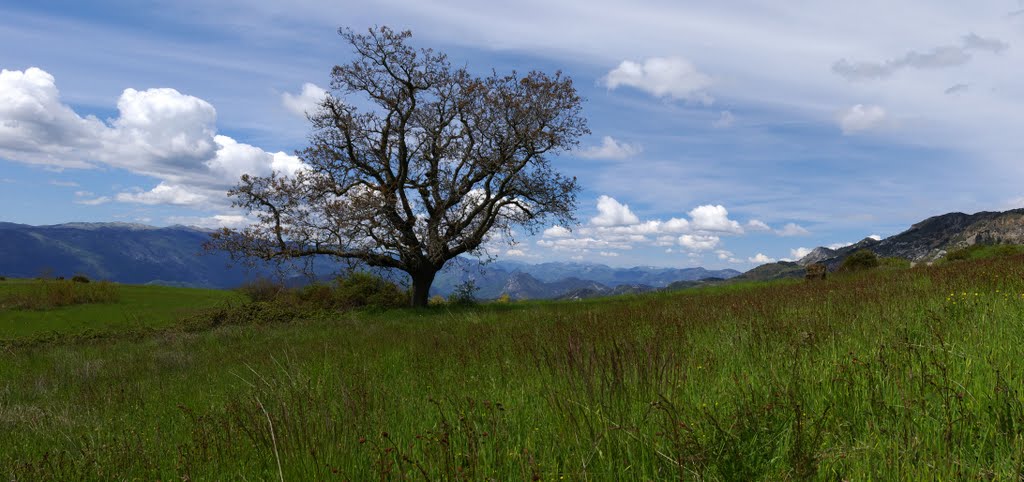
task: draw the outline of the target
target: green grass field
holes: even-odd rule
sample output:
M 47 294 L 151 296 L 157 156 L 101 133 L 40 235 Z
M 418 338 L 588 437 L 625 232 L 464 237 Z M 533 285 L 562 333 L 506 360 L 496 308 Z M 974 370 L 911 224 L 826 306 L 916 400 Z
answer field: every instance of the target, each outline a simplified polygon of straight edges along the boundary
M 156 286 L 115 285 L 121 299 L 114 303 L 92 304 L 78 304 L 43 310 L 17 310 L 0 308 L 0 340 L 20 339 L 73 334 L 77 335 L 102 334 L 150 328 L 161 328 L 169 326 L 191 313 L 223 303 L 242 301 L 242 296 L 230 291 L 177 288 Z M 10 295 L 40 288 L 40 282 L 35 280 L 8 280 L 0 282 L 0 301 Z
M 128 288 L 117 305 L 66 307 L 109 311 L 112 317 L 98 322 L 112 334 L 99 338 L 67 337 L 36 344 L 5 343 L 0 352 L 0 474 L 10 479 L 365 480 L 1018 480 L 1024 470 L 1024 257 L 1014 256 L 907 269 L 879 270 L 816 282 L 749 283 L 673 293 L 565 303 L 534 303 L 376 312 L 322 313 L 291 322 L 237 323 L 202 328 L 198 323 L 174 324 L 170 312 L 193 292 L 149 287 Z M 0 313 L 0 340 L 35 336 L 9 313 Z M 124 322 L 119 310 L 136 310 L 138 321 Z M 138 333 L 148 319 L 163 329 Z

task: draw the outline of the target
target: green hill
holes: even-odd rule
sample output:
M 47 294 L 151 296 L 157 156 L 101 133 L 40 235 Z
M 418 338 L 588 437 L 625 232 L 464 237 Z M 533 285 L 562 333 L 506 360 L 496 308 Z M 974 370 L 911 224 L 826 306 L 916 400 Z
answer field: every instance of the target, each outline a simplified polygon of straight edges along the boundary
M 246 323 L 214 312 L 206 329 L 164 323 L 162 330 L 143 332 L 125 323 L 107 338 L 56 338 L 48 343 L 0 345 L 0 463 L 10 479 L 397 480 L 655 480 L 670 479 L 747 480 L 891 480 L 1014 479 L 1024 464 L 1024 357 L 1024 255 L 903 269 L 874 270 L 813 282 L 743 283 L 597 300 L 516 303 L 409 310 L 321 313 L 297 319 Z

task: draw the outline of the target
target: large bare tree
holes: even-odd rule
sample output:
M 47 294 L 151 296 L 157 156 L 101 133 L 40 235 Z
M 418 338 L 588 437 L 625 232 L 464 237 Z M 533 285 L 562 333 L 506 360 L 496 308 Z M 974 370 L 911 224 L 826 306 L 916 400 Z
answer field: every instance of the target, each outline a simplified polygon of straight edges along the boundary
M 343 28 L 338 32 L 355 49 L 355 61 L 332 68 L 332 91 L 309 117 L 313 127 L 309 147 L 297 153 L 306 167 L 293 176 L 244 177 L 230 193 L 236 206 L 246 209 L 259 221 L 241 230 L 223 230 L 215 234 L 210 245 L 238 256 L 272 261 L 324 255 L 407 272 L 413 285 L 412 306 L 425 306 L 435 274 L 454 256 L 482 254 L 484 244 L 496 237 L 507 238 L 516 227 L 532 233 L 551 222 L 573 223 L 578 187 L 575 177 L 566 177 L 552 168 L 549 156 L 572 149 L 589 130 L 581 113 L 581 99 L 568 76 L 533 71 L 526 74 L 475 76 L 464 67 L 453 67 L 444 54 L 407 45 L 411 34 L 380 27 L 361 34 Z

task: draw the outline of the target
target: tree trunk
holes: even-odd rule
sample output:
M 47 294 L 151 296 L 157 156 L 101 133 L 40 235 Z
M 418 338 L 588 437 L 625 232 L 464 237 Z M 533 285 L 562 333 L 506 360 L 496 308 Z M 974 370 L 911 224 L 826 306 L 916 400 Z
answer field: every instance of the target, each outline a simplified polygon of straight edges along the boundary
M 437 270 L 426 269 L 412 274 L 412 280 L 413 290 L 411 302 L 411 307 L 425 307 L 428 305 L 430 289 L 437 272 Z

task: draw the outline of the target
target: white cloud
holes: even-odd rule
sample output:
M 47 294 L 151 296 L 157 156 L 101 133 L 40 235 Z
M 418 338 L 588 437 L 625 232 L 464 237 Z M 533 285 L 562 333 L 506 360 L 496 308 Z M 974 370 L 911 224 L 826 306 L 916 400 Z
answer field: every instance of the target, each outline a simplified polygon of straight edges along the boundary
M 632 245 L 626 240 L 618 240 L 598 239 L 591 237 L 585 238 L 566 238 L 550 240 L 545 239 L 537 240 L 536 244 L 541 247 L 550 248 L 557 250 L 565 250 L 576 251 L 594 249 L 615 249 L 628 250 L 632 249 Z
M 794 223 L 787 223 L 784 227 L 775 231 L 777 235 L 785 237 L 794 236 L 803 236 L 811 234 L 807 229 Z
M 715 120 L 712 124 L 713 127 L 718 128 L 727 128 L 732 126 L 735 122 L 735 117 L 731 112 L 726 110 L 721 112 L 719 118 Z
M 856 104 L 839 115 L 839 124 L 844 134 L 849 135 L 854 133 L 871 129 L 878 126 L 886 117 L 886 112 L 882 107 L 875 105 L 870 105 Z
M 629 207 L 606 195 L 601 195 L 598 200 L 597 206 L 599 214 L 591 220 L 591 223 L 597 226 L 604 226 L 609 227 L 614 226 L 633 225 L 639 223 L 639 219 L 635 214 L 630 211 Z
M 840 243 L 835 243 L 825 246 L 826 247 L 833 250 L 839 249 L 854 244 L 851 242 L 838 242 Z
M 74 201 L 76 204 L 87 205 L 91 206 L 105 204 L 111 201 L 111 198 L 104 196 L 91 199 L 79 199 Z
M 690 223 L 686 219 L 678 218 L 671 218 L 667 221 L 661 225 L 661 232 L 670 233 L 681 233 L 687 231 L 690 227 Z
M 34 67 L 23 71 L 0 70 L 0 157 L 30 163 L 63 168 L 87 168 L 93 165 L 86 156 L 81 155 L 81 151 L 93 151 L 102 147 L 100 134 L 105 128 L 104 124 L 93 116 L 82 118 L 60 100 L 54 77 L 43 70 Z
M 768 257 L 762 253 L 758 253 L 754 256 L 747 259 L 751 263 L 761 264 L 772 263 L 778 261 L 774 258 Z
M 693 251 L 705 251 L 714 249 L 719 244 L 720 240 L 719 236 L 695 234 L 697 235 L 683 235 L 678 238 L 678 241 L 681 246 Z
M 602 251 L 598 253 L 600 254 L 599 255 L 603 257 L 616 257 L 620 256 L 619 253 L 614 252 Z
M 626 60 L 622 62 L 604 77 L 604 85 L 613 90 L 621 86 L 634 87 L 656 96 L 682 100 L 697 101 L 710 105 L 712 98 L 704 91 L 714 83 L 709 76 L 699 71 L 690 61 L 677 57 L 651 57 L 640 63 Z
M 307 114 L 315 111 L 320 105 L 327 94 L 326 90 L 312 83 L 304 83 L 299 94 L 294 94 L 286 92 L 282 94 L 281 98 L 283 106 L 289 111 L 301 117 L 305 118 Z
M 870 238 L 876 241 L 880 241 L 882 238 L 880 235 L 876 234 L 872 234 L 867 237 Z
M 200 193 L 194 191 L 184 186 L 161 183 L 149 191 L 138 192 L 134 193 L 126 192 L 118 194 L 115 198 L 120 202 L 145 204 L 148 205 L 166 204 L 173 205 L 193 205 L 198 206 L 209 202 L 208 197 Z
M 591 159 L 614 160 L 624 160 L 632 157 L 642 152 L 642 146 L 620 142 L 609 136 L 602 137 L 602 145 L 591 147 L 579 152 L 580 157 Z
M 735 256 L 733 253 L 727 250 L 716 250 L 715 253 L 720 260 L 727 260 Z
M 797 260 L 801 259 L 809 254 L 813 251 L 813 248 L 799 247 L 790 250 L 790 254 L 792 259 Z
M 728 218 L 728 211 L 723 205 L 702 205 L 688 212 L 692 219 L 691 225 L 695 230 L 738 234 L 744 233 L 743 229 L 738 222 Z
M 50 180 L 49 184 L 60 187 L 77 187 L 81 186 L 78 183 L 70 181 Z
M 677 243 L 677 239 L 675 236 L 667 235 L 663 235 L 657 237 L 654 242 L 654 245 L 660 247 L 673 246 Z
M 571 236 L 572 234 L 570 230 L 564 227 L 557 225 L 543 230 L 543 237 L 548 238 L 566 238 Z
M 510 249 L 505 252 L 506 256 L 519 257 L 526 257 L 527 255 L 523 250 L 519 249 Z
M 116 200 L 124 202 L 199 204 L 202 198 L 226 205 L 225 191 L 236 183 L 242 173 L 266 175 L 275 170 L 290 175 L 303 166 L 297 157 L 282 152 L 272 153 L 216 133 L 217 111 L 207 101 L 167 88 L 157 88 L 145 90 L 125 89 L 117 101 L 118 116 L 106 123 L 92 116 L 82 117 L 61 101 L 54 77 L 41 69 L 31 68 L 24 71 L 0 70 L 0 158 L 55 168 L 88 168 L 104 165 L 155 178 L 161 183 L 148 194 L 121 193 Z
M 226 228 L 241 228 L 251 224 L 252 220 L 243 215 L 227 214 L 216 215 L 203 217 L 185 216 L 171 216 L 165 220 L 170 224 L 193 226 L 207 229 Z
M 771 231 L 771 227 L 762 221 L 755 219 L 750 219 L 746 225 L 746 229 L 753 231 Z

